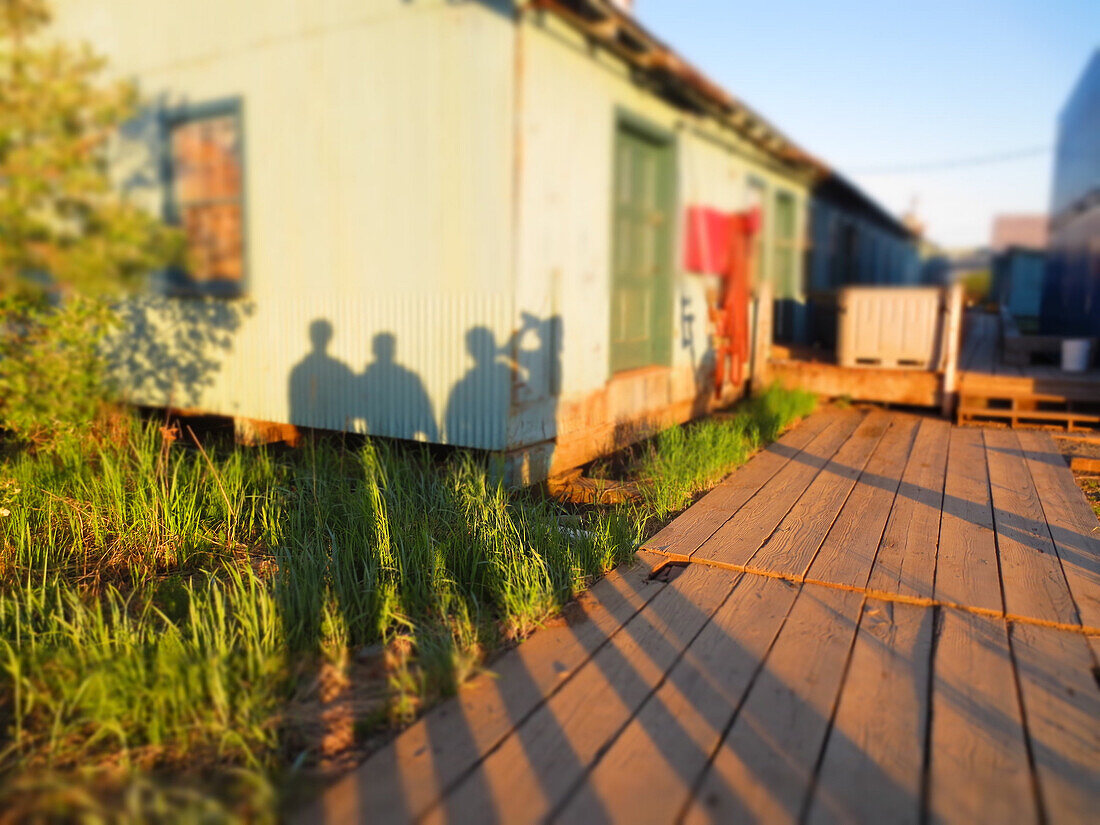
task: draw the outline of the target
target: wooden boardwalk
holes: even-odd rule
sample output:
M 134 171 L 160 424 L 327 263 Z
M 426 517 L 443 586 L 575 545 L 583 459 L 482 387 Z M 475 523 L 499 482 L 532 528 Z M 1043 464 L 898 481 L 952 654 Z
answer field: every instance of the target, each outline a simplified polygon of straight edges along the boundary
M 1066 373 L 1054 364 L 1018 366 L 1005 363 L 1002 355 L 1001 324 L 997 316 L 986 313 L 972 312 L 967 317 L 965 340 L 959 359 L 958 399 L 958 418 L 960 422 L 1000 421 L 1013 426 L 1020 424 L 1086 429 L 1100 427 L 1100 368 L 1078 373 Z
M 956 428 L 942 421 L 903 414 L 832 409 L 817 413 L 753 459 L 644 545 L 635 566 L 610 573 L 554 623 L 499 659 L 455 698 L 438 706 L 301 813 L 301 822 L 855 822 L 1088 822 L 1100 813 L 1100 535 L 1095 517 L 1045 432 Z

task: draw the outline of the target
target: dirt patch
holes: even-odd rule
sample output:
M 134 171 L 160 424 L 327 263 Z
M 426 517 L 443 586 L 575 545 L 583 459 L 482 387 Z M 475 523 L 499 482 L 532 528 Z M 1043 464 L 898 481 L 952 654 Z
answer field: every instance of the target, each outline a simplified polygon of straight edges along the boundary
M 1097 516 L 1099 522 L 1100 520 L 1100 477 L 1092 475 L 1075 474 L 1076 479 Z

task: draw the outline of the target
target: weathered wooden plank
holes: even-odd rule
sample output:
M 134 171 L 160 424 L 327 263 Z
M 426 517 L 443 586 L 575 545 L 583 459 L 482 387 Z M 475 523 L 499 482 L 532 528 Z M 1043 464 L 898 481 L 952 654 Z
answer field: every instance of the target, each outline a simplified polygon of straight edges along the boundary
M 832 456 L 852 434 L 864 418 L 861 414 L 850 411 L 812 440 L 808 446 L 777 473 L 740 509 L 692 554 L 693 558 L 737 564 L 744 564 L 770 535 Z
M 806 574 L 806 580 L 829 582 L 862 588 L 866 585 L 919 423 L 916 417 L 895 413 L 888 429 L 879 444 Z
M 1014 624 L 1010 631 L 1030 745 L 1047 820 L 1056 823 L 1093 822 L 1100 812 L 1100 695 L 1092 670 L 1094 664 L 1087 640 L 1079 634 L 1034 625 Z
M 463 687 L 455 699 L 440 704 L 326 792 L 318 801 L 302 810 L 294 819 L 300 823 L 358 821 L 364 816 L 377 823 L 406 821 L 424 813 L 456 779 L 474 766 L 524 718 L 559 687 L 666 585 L 647 579 L 661 557 L 639 551 L 636 564 L 612 571 L 565 609 L 562 616 L 492 663 L 487 671 Z
M 883 411 L 873 411 L 861 422 L 852 435 L 831 458 L 783 519 L 773 533 L 748 561 L 751 568 L 800 577 L 807 569 L 857 482 L 873 451 L 886 431 L 891 416 Z
M 1092 627 L 1100 627 L 1100 524 L 1048 433 L 1021 430 L 1017 435 L 1036 489 L 1063 571 L 1083 624 Z
M 687 510 L 644 543 L 641 547 L 657 552 L 690 555 L 781 469 L 787 464 L 820 433 L 846 414 L 835 408 L 828 408 L 813 415 L 775 442 L 769 445 Z
M 489 756 L 428 814 L 425 821 L 469 822 L 495 817 L 508 822 L 534 822 L 545 818 L 561 802 L 634 714 L 730 593 L 739 575 L 708 567 L 692 565 L 676 578 L 603 647 L 553 696 L 513 730 Z
M 1004 609 L 1002 597 L 986 458 L 981 432 L 975 429 L 953 428 L 950 437 L 935 584 L 935 598 L 942 601 L 1000 612 Z
M 685 817 L 686 822 L 797 822 L 810 788 L 811 781 L 843 677 L 845 663 L 858 626 L 862 595 L 852 592 L 804 586 L 744 704 L 702 780 Z
M 1046 522 L 1044 511 L 1014 431 L 989 429 L 984 431 L 1006 613 L 1010 617 L 1016 616 L 1070 624 L 1077 623 L 1079 618 Z
M 1014 673 L 1004 621 L 945 608 L 941 614 L 941 627 L 934 655 L 931 735 L 929 745 L 928 813 L 931 822 L 1037 822 L 1039 815 L 1027 754 Z
M 871 575 L 869 585 L 872 590 L 921 598 L 931 598 L 933 594 L 936 555 L 946 466 L 947 448 L 950 426 L 947 422 L 924 418 L 920 425 L 900 484 Z
M 563 822 L 587 822 L 605 820 L 627 823 L 667 823 L 675 820 L 733 718 L 798 593 L 796 586 L 770 577 L 746 576 L 669 674 L 668 678 L 643 706 L 572 797 L 558 819 Z
M 931 664 L 934 610 L 926 607 L 869 600 L 865 604 L 847 672 L 808 811 L 808 822 L 874 822 L 915 823 L 921 819 L 921 798 L 929 700 L 928 677 Z
M 924 369 L 847 367 L 831 364 L 801 361 L 773 362 L 770 366 L 770 372 L 775 381 L 784 387 L 805 389 L 826 397 L 846 396 L 858 400 L 938 408 L 940 400 L 940 376 L 935 372 Z

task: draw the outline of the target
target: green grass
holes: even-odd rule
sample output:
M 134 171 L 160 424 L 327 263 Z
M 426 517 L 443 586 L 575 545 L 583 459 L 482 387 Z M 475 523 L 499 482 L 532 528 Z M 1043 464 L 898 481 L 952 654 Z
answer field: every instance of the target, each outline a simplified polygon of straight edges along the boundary
M 663 432 L 636 453 L 634 471 L 648 492 L 644 505 L 571 511 L 532 492 L 509 493 L 493 482 L 485 464 L 462 452 L 441 460 L 422 448 L 400 448 L 381 442 L 349 446 L 336 439 L 317 439 L 296 450 L 244 448 L 210 442 L 200 450 L 166 436 L 160 427 L 119 415 L 99 435 L 39 452 L 7 448 L 0 465 L 0 809 L 78 809 L 93 817 L 107 795 L 134 820 L 216 820 L 228 812 L 213 800 L 222 796 L 262 819 L 272 814 L 275 780 L 318 759 L 317 744 L 295 730 L 286 708 L 328 669 L 346 670 L 352 652 L 371 645 L 405 653 L 388 658 L 387 700 L 358 729 L 407 720 L 426 702 L 449 693 L 493 650 L 529 633 L 593 580 L 630 557 L 652 520 L 676 512 L 814 405 L 811 396 L 770 389 L 733 415 Z M 162 788 L 158 776 L 193 780 Z
M 711 487 L 763 445 L 772 441 L 793 421 L 810 413 L 817 403 L 813 394 L 800 391 L 786 391 L 774 386 L 741 404 L 735 414 L 709 418 L 680 427 L 669 428 L 635 450 L 633 473 L 643 482 L 647 509 L 653 516 L 662 519 L 688 505 L 695 494 Z

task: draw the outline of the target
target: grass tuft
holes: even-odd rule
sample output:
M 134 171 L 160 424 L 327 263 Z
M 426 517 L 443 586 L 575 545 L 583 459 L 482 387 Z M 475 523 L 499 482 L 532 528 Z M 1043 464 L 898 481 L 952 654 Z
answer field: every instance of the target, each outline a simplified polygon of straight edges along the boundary
M 167 804 L 158 777 L 192 776 L 194 787 L 218 787 L 255 812 L 272 809 L 274 779 L 301 766 L 325 763 L 331 748 L 354 746 L 383 723 L 408 721 L 427 702 L 454 692 L 491 651 L 527 635 L 595 579 L 629 558 L 651 522 L 681 508 L 814 406 L 811 396 L 771 388 L 730 415 L 663 432 L 637 452 L 635 470 L 648 492 L 644 505 L 573 511 L 530 492 L 510 493 L 495 481 L 487 463 L 461 451 L 444 460 L 421 448 L 372 441 L 353 448 L 336 439 L 316 438 L 294 451 L 201 442 L 123 414 L 112 417 L 109 438 L 67 439 L 46 451 L 14 446 L 0 457 L 0 804 L 11 810 L 45 810 L 64 803 L 91 816 L 106 792 L 138 821 L 193 809 L 198 820 L 217 821 L 221 815 L 175 781 Z M 358 698 L 354 673 L 384 685 L 380 701 Z M 325 735 L 304 736 L 306 722 Z

